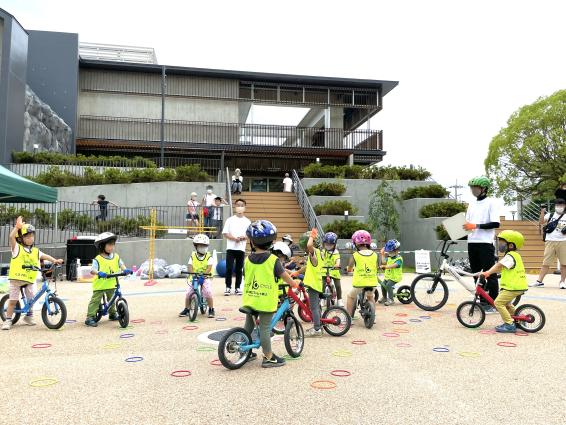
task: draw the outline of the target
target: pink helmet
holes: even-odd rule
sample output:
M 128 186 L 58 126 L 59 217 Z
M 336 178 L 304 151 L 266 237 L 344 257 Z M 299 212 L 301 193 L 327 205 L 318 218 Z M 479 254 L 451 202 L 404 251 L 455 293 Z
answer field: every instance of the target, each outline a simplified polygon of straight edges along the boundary
M 371 238 L 372 240 L 370 233 L 364 230 L 357 230 L 352 236 L 352 241 L 356 246 L 359 245 L 368 245 L 368 247 L 371 243 Z

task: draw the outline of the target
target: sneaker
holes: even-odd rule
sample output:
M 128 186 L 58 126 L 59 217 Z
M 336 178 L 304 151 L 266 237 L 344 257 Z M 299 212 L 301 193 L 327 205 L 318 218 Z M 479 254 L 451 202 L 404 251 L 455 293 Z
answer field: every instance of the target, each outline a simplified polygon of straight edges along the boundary
M 36 324 L 36 323 L 33 318 L 33 316 L 25 316 L 23 319 L 23 321 L 26 325 L 31 326 L 35 326 Z
M 500 325 L 495 327 L 496 332 L 503 333 L 515 333 L 517 329 L 515 324 L 510 324 L 504 323 Z
M 92 327 L 97 327 L 98 324 L 97 323 L 94 319 L 95 318 L 87 318 L 84 325 Z
M 387 299 L 384 304 L 386 306 L 390 306 L 394 304 L 396 302 L 392 299 Z
M 215 316 L 215 312 L 214 308 L 209 308 L 208 311 L 208 318 L 214 318 Z
M 231 289 L 230 288 L 226 288 L 224 294 L 224 296 L 230 296 L 231 293 Z
M 529 284 L 529 287 L 543 287 L 544 285 L 544 283 L 540 281 L 537 280 L 537 281 L 531 284 Z
M 562 281 L 561 283 L 560 281 L 559 288 L 562 289 L 566 289 L 566 282 Z
M 379 302 L 377 303 L 381 304 L 385 304 L 387 300 L 385 297 L 383 297 L 377 301 Z
M 495 308 L 491 306 L 486 306 L 488 307 L 484 307 L 484 310 L 486 314 L 497 314 L 498 312 Z
M 115 313 L 109 315 L 109 319 L 110 321 L 114 321 L 118 320 L 118 315 Z
M 5 321 L 4 322 L 2 326 L 2 330 L 10 330 L 12 326 L 12 321 L 13 320 L 9 319 Z
M 188 316 L 190 312 L 189 313 L 189 309 L 185 308 L 179 313 L 178 317 L 186 317 Z
M 313 327 L 307 330 L 304 335 L 306 337 L 322 337 L 323 335 L 322 329 L 317 330 Z
M 263 356 L 262 367 L 265 368 L 280 367 L 285 365 L 285 359 L 279 357 L 273 353 L 270 359 L 266 358 L 268 357 Z
M 256 360 L 258 356 L 257 355 L 257 354 L 252 351 L 247 361 L 252 361 Z
M 337 306 L 342 307 L 344 307 L 344 303 L 342 299 L 338 299 L 340 300 L 337 300 Z
M 240 289 L 238 288 L 236 288 L 235 291 L 235 295 L 242 295 L 242 293 Z

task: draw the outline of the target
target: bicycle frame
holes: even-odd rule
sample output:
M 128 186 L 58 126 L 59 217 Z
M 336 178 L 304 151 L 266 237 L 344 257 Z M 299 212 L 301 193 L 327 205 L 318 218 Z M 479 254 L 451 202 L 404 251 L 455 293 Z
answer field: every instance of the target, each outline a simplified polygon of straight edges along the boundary
M 488 302 L 491 306 L 495 307 L 494 301 L 484 289 L 481 283 L 477 283 L 479 284 L 476 284 L 475 292 L 476 298 L 474 299 L 474 303 L 477 299 L 482 298 Z M 528 322 L 529 321 L 529 317 L 525 315 L 512 315 L 513 320 L 518 321 L 524 321 Z
M 467 286 L 465 282 L 462 278 L 462 275 L 469 277 L 477 278 L 480 275 L 477 273 L 469 273 L 461 269 L 459 269 L 449 264 L 447 259 L 444 258 L 439 269 L 437 273 L 447 272 L 463 287 L 467 290 L 472 294 L 476 291 L 475 286 L 471 288 Z
M 192 275 L 191 284 L 195 293 L 197 296 L 197 302 L 199 307 L 201 308 L 206 306 L 204 298 L 202 294 L 201 288 L 204 283 L 205 279 L 208 275 L 200 273 L 195 273 L 183 272 L 183 274 Z
M 116 286 L 114 290 L 114 292 L 110 300 L 106 303 L 104 303 L 103 314 L 103 316 L 107 315 L 110 309 L 114 304 L 117 298 L 122 296 L 122 294 L 120 290 L 120 286 L 118 278 L 116 276 Z
M 46 304 L 47 311 L 50 315 L 52 313 L 51 308 L 48 301 L 49 296 L 54 293 L 49 287 L 48 279 L 43 275 L 43 279 L 42 286 L 32 299 L 33 300 L 29 300 L 25 297 L 24 286 L 20 290 L 22 295 L 22 299 L 25 304 L 19 309 L 15 308 L 13 312 L 23 314 L 28 314 L 32 309 L 36 302 L 45 294 L 44 301 L 45 306 Z
M 293 290 L 290 296 L 293 301 L 297 304 L 299 309 L 301 309 L 307 321 L 313 321 L 312 312 L 310 306 L 310 300 L 304 286 L 299 288 L 299 290 L 303 295 L 306 302 L 303 302 Z M 335 319 L 324 318 L 320 318 L 321 323 L 336 324 Z

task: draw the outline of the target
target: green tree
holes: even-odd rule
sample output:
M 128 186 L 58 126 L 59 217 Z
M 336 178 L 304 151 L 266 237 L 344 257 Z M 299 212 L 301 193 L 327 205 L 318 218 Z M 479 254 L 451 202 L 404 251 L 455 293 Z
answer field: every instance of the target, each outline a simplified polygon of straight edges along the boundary
M 524 106 L 511 115 L 506 126 L 492 139 L 485 164 L 488 175 L 494 179 L 497 195 L 501 196 L 508 202 L 521 198 L 543 197 L 547 199 L 551 198 L 561 179 L 566 178 L 566 90 L 561 90 L 547 97 L 540 98 L 531 105 Z
M 399 197 L 390 184 L 383 180 L 373 193 L 370 200 L 368 215 L 368 224 L 374 232 L 377 232 L 377 239 L 381 241 L 396 237 L 399 232 L 399 214 L 396 208 L 396 204 L 399 200 Z

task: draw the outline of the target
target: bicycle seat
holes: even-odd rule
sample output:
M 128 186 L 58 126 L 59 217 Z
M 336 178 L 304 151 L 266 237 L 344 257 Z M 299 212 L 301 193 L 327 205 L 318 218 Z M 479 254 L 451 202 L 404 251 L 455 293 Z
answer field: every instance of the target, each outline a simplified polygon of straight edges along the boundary
M 259 312 L 250 307 L 246 306 L 243 306 L 239 308 L 239 311 L 244 314 L 249 315 L 257 316 L 259 313 Z

